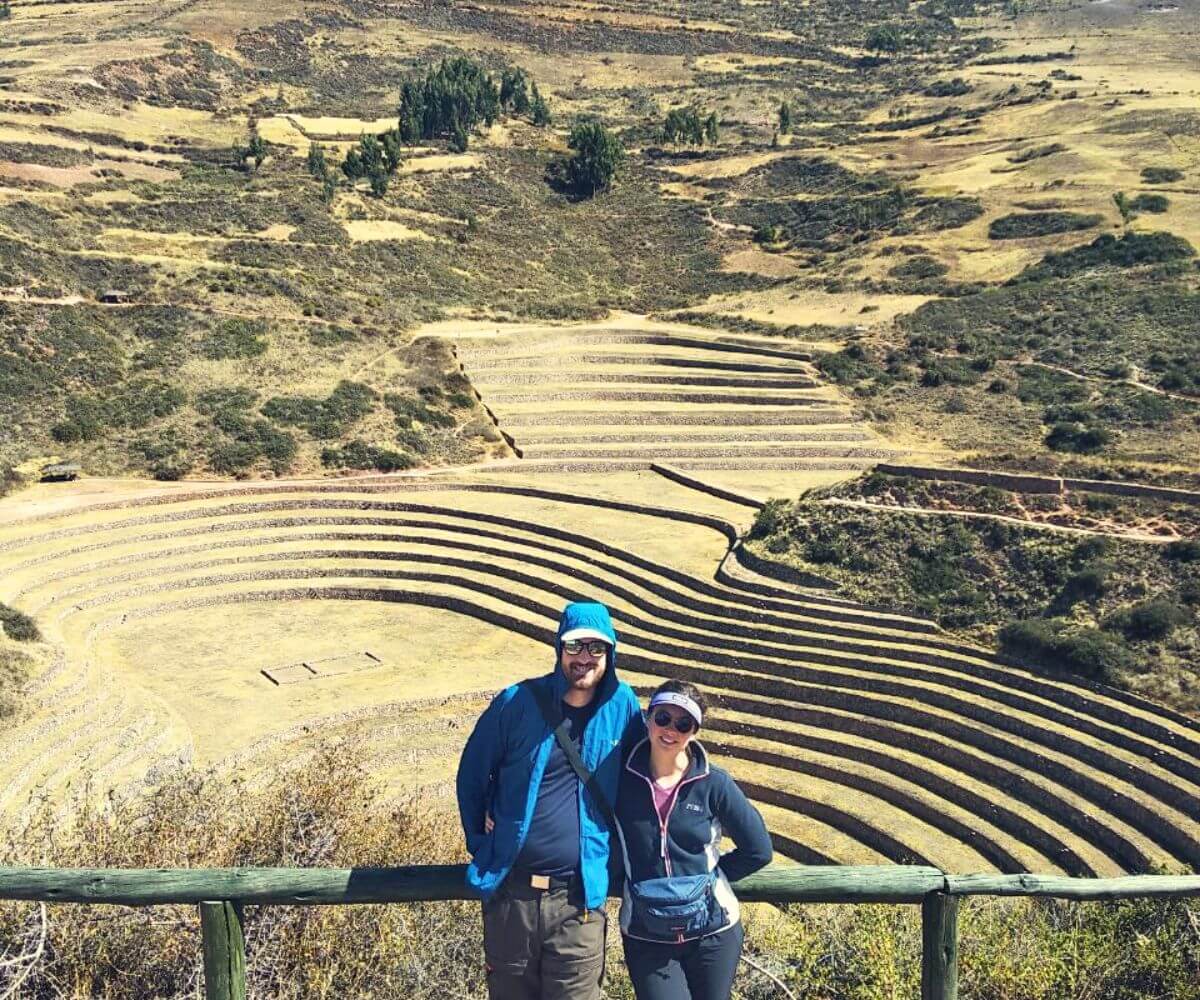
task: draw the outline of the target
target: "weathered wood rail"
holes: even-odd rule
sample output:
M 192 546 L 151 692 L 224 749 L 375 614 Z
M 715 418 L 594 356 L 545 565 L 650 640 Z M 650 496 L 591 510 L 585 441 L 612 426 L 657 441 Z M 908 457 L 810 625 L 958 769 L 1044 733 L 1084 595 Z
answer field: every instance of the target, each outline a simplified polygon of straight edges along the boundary
M 143 906 L 189 903 L 200 907 L 206 1000 L 246 1000 L 243 912 L 244 905 L 335 905 L 395 903 L 472 898 L 460 864 L 387 868 L 325 869 L 273 868 L 205 869 L 86 869 L 0 868 L 0 900 Z M 792 903 L 886 903 L 922 906 L 922 965 L 921 1000 L 954 1000 L 958 992 L 957 912 L 961 898 L 978 895 L 1051 897 L 1079 901 L 1100 901 L 1133 898 L 1200 897 L 1200 876 L 1138 876 L 1098 879 L 1026 874 L 948 875 L 931 866 L 771 866 L 733 886 L 742 901 Z

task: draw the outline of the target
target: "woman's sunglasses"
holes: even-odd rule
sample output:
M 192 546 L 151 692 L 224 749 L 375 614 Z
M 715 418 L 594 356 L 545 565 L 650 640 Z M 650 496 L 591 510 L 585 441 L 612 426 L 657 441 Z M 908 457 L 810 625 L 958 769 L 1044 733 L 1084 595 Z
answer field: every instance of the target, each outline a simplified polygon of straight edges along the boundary
M 696 728 L 696 723 L 691 717 L 686 715 L 674 718 L 670 713 L 664 710 L 658 710 L 652 716 L 654 723 L 661 728 L 672 726 L 679 734 L 688 734 Z
M 582 641 L 584 640 L 571 640 L 563 643 L 563 648 L 566 653 L 574 655 L 586 650 L 590 655 L 597 656 L 604 654 L 608 648 L 608 644 L 600 640 Z

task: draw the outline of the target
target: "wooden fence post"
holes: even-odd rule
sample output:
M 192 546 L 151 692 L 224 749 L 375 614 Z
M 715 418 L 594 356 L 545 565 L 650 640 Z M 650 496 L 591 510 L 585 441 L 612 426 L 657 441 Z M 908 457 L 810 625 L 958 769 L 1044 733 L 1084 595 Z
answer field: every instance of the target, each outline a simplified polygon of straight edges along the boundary
M 958 1000 L 958 955 L 957 924 L 958 898 L 936 891 L 926 896 L 922 904 L 922 1000 Z
M 206 1000 L 246 1000 L 245 963 L 245 947 L 241 906 L 231 901 L 200 902 L 200 904 Z

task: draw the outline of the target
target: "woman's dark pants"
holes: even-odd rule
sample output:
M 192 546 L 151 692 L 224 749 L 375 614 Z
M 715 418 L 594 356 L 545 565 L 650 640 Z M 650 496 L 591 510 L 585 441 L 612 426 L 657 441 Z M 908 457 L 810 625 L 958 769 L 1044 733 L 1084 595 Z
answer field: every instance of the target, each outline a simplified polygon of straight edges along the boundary
M 744 930 L 740 922 L 725 931 L 680 944 L 660 944 L 627 937 L 623 938 L 626 963 L 638 1000 L 728 1000 L 742 949 Z

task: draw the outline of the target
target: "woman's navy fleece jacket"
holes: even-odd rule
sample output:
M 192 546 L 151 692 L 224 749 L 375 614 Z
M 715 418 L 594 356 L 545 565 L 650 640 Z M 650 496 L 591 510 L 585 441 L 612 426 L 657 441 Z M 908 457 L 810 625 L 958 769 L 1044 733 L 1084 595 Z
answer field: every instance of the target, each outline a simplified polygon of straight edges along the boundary
M 679 785 L 665 824 L 661 823 L 652 797 L 649 740 L 643 740 L 634 748 L 621 775 L 616 811 L 625 852 L 626 886 L 621 913 L 621 931 L 628 937 L 660 941 L 639 925 L 628 890 L 629 883 L 672 876 L 716 873 L 713 893 L 716 903 L 707 928 L 692 937 L 702 937 L 728 929 L 738 922 L 740 909 L 730 884 L 765 866 L 772 858 L 772 843 L 762 818 L 727 772 L 709 764 L 706 752 L 698 740 L 690 743 L 691 762 Z M 736 849 L 722 856 L 719 847 L 723 835 L 731 836 Z

